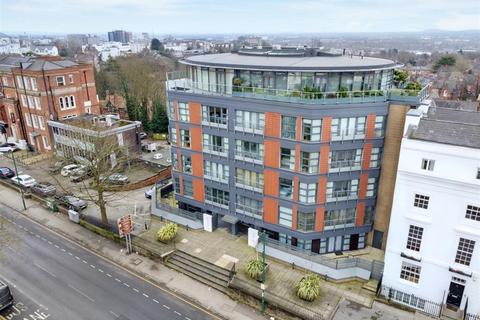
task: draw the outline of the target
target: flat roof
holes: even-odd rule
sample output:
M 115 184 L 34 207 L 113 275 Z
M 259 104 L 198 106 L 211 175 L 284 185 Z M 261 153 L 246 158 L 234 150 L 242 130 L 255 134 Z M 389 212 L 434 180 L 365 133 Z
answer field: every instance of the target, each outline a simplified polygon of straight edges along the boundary
M 235 53 L 223 53 L 217 54 L 196 55 L 188 57 L 180 61 L 182 64 L 210 67 L 218 67 L 236 69 L 283 71 L 360 71 L 390 69 L 402 66 L 391 60 L 379 58 L 355 56 L 346 55 L 338 56 L 301 56 L 295 57 L 246 55 Z

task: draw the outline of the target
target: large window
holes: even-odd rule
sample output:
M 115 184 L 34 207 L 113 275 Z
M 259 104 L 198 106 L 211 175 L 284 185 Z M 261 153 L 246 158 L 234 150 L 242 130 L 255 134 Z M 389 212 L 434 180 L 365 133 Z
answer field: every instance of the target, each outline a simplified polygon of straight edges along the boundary
M 302 133 L 302 137 L 304 141 L 319 142 L 321 139 L 321 130 L 322 120 L 317 120 L 303 119 Z
M 208 187 L 205 187 L 205 202 L 212 204 L 217 205 L 224 207 L 228 207 L 229 203 L 229 192 L 210 187 L 206 186 Z
M 203 147 L 204 152 L 208 152 L 217 154 L 220 153 L 226 154 L 228 151 L 228 138 L 226 137 L 217 136 L 215 135 L 203 134 Z
M 312 231 L 314 231 L 315 221 L 315 212 L 304 212 L 298 211 L 297 214 L 297 230 L 305 232 Z
M 337 201 L 348 200 L 357 198 L 358 186 L 358 179 L 352 179 L 354 180 L 334 181 L 327 182 L 327 201 Z
M 265 124 L 265 117 L 264 113 L 255 112 L 249 111 L 236 110 L 235 115 L 236 113 L 235 124 L 235 130 L 240 131 L 254 132 L 263 133 L 264 128 Z
M 371 152 L 370 161 L 370 168 L 377 168 L 380 166 L 380 162 L 381 148 L 377 147 L 373 148 L 372 148 Z
M 171 120 L 175 120 L 176 118 L 174 103 L 173 101 L 168 101 L 168 110 L 167 108 L 168 114 L 168 118 Z
M 189 122 L 189 107 L 187 103 L 183 103 L 179 102 L 178 104 L 179 114 L 179 119 L 180 121 Z
M 319 162 L 319 153 L 317 152 L 312 153 L 306 152 L 301 152 L 301 171 L 305 173 L 316 173 L 318 172 Z
M 285 169 L 294 170 L 295 168 L 295 150 L 286 148 L 281 148 L 280 151 L 280 167 Z
M 257 173 L 257 172 L 239 168 L 236 168 L 236 173 L 235 178 L 236 184 L 238 184 L 245 187 L 249 187 L 259 190 L 257 191 L 262 191 L 264 183 L 264 177 L 263 173 Z
M 279 192 L 280 196 L 284 198 L 291 199 L 293 198 L 293 180 L 284 178 L 279 178 Z
M 375 136 L 378 137 L 383 137 L 384 135 L 384 116 L 376 116 L 375 121 L 374 130 L 375 128 Z
M 410 225 L 409 230 L 406 248 L 415 251 L 420 251 L 420 248 L 423 235 L 423 228 L 418 226 Z
M 236 140 L 236 143 L 235 154 L 238 158 L 242 159 L 247 158 L 252 160 L 256 160 L 261 162 L 263 161 L 264 151 L 264 145 L 262 144 L 257 143 L 243 140 Z
M 184 179 L 183 180 L 183 195 L 187 197 L 193 198 L 194 196 L 193 185 L 192 181 L 191 181 Z
M 365 129 L 366 117 L 351 117 L 349 118 L 336 118 L 332 119 L 331 128 L 331 140 L 339 140 L 362 139 L 365 137 Z
M 214 162 L 205 160 L 204 163 L 204 173 L 205 177 L 214 180 L 226 183 L 228 183 L 229 177 L 229 166 L 225 164 L 219 163 Z
M 292 227 L 292 210 L 293 209 L 280 206 L 279 209 L 279 224 L 290 228 Z
M 329 171 L 333 172 L 359 170 L 361 166 L 362 149 L 349 149 L 347 150 L 334 150 L 330 152 L 330 166 Z
M 400 274 L 400 278 L 410 282 L 417 283 L 419 282 L 420 273 L 421 271 L 421 267 L 417 265 L 411 264 L 406 262 L 402 262 L 401 272 Z
M 368 178 L 366 194 L 366 197 L 371 197 L 375 196 L 376 190 L 377 179 L 373 177 L 372 178 Z
M 326 230 L 328 229 L 332 229 L 350 227 L 354 226 L 356 221 L 356 208 L 346 208 L 342 209 L 330 210 L 326 211 L 324 225 Z
M 226 126 L 227 124 L 227 108 L 202 105 L 202 120 L 204 123 L 208 123 Z
M 179 177 L 175 177 L 174 180 L 174 190 L 176 194 L 180 194 L 180 181 Z
M 414 202 L 414 206 L 417 207 L 424 209 L 428 209 L 429 201 L 429 196 L 419 194 L 415 194 Z
M 422 159 L 421 168 L 423 170 L 432 171 L 434 170 L 435 160 L 429 159 L 424 159 L 426 158 Z
M 285 116 L 281 116 L 281 134 L 282 138 L 290 139 L 295 140 L 296 136 L 296 117 Z
M 182 129 L 180 130 L 181 146 L 185 148 L 190 148 L 190 132 L 191 131 Z
M 175 127 L 169 127 L 169 133 L 170 143 L 174 144 L 172 145 L 177 145 L 177 131 Z
M 178 156 L 177 152 L 173 152 L 172 155 L 172 166 L 173 170 L 178 171 Z
M 186 173 L 192 173 L 192 164 L 191 157 L 186 155 L 182 155 L 181 157 L 182 161 L 182 171 Z
M 480 221 L 480 208 L 479 206 L 467 205 L 466 214 L 465 218 L 470 219 L 476 221 Z
M 236 212 L 259 219 L 263 219 L 263 201 L 255 199 L 240 195 L 237 194 L 236 199 Z
M 315 203 L 316 202 L 317 188 L 317 184 L 315 183 L 305 183 L 301 182 L 303 183 L 299 183 L 299 201 L 304 203 L 311 204 Z
M 474 249 L 475 243 L 475 241 L 464 238 L 460 238 L 455 259 L 455 262 L 461 264 L 468 266 L 470 265 Z

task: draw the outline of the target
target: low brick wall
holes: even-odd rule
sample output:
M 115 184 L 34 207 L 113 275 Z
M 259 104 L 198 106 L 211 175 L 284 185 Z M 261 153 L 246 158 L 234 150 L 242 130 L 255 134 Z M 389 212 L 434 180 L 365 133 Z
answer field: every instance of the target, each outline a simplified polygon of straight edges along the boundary
M 171 166 L 163 169 L 155 175 L 148 178 L 144 180 L 129 184 L 121 186 L 112 186 L 107 189 L 110 191 L 129 191 L 138 189 L 153 185 L 158 182 L 163 180 L 170 179 L 172 176 L 171 170 Z

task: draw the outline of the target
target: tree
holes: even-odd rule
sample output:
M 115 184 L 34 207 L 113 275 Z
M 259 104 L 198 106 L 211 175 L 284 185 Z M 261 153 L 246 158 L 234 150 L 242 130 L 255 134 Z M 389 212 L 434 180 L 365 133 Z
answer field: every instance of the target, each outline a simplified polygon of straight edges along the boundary
M 159 51 L 163 51 L 163 47 L 162 43 L 156 38 L 154 38 L 151 40 L 151 44 L 150 49 L 152 50 Z
M 415 81 L 411 82 L 408 82 L 405 87 L 406 90 L 411 90 L 418 91 L 422 89 L 421 84 L 419 82 Z
M 445 55 L 441 57 L 435 62 L 435 63 L 433 67 L 435 69 L 433 70 L 438 70 L 442 67 L 447 66 L 451 66 L 455 65 L 456 61 L 456 60 L 455 56 L 451 55 Z
M 150 127 L 149 124 L 148 114 L 147 101 L 143 101 L 141 105 L 140 104 L 139 115 L 138 120 L 141 122 L 145 131 L 150 131 L 149 128 Z
M 68 52 L 66 48 L 61 48 L 59 52 L 59 55 L 62 57 L 66 57 L 68 56 Z
M 160 103 L 161 102 L 157 100 L 153 102 L 153 109 L 152 118 L 149 124 L 149 130 L 154 133 L 167 133 L 168 131 L 168 124 L 169 122 L 166 110 L 164 106 Z
M 394 70 L 393 79 L 394 82 L 396 86 L 399 86 L 405 83 L 408 78 L 408 72 L 405 70 Z

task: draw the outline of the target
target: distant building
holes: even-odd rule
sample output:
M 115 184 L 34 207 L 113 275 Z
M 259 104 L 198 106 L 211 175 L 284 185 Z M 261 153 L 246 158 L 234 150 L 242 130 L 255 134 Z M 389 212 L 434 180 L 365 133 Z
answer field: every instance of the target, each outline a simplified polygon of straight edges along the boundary
M 429 108 L 412 110 L 407 113 L 406 122 L 401 147 L 385 257 L 382 294 L 392 300 L 437 316 L 441 313 L 456 319 L 474 319 L 474 317 L 463 317 L 463 310 L 473 315 L 480 314 L 480 113 L 475 111 L 466 111 L 456 108 L 443 108 L 433 105 Z
M 108 41 L 111 42 L 119 42 L 124 44 L 132 42 L 132 33 L 121 30 L 116 30 L 114 31 L 108 32 Z
M 40 45 L 38 46 L 33 46 L 32 48 L 32 52 L 37 55 L 42 56 L 58 56 L 59 54 L 58 49 L 56 46 L 44 45 Z
M 88 43 L 88 37 L 84 34 L 68 34 L 67 37 L 67 43 L 69 48 L 72 49 L 80 48 Z

